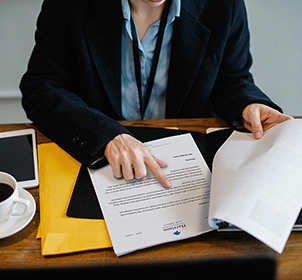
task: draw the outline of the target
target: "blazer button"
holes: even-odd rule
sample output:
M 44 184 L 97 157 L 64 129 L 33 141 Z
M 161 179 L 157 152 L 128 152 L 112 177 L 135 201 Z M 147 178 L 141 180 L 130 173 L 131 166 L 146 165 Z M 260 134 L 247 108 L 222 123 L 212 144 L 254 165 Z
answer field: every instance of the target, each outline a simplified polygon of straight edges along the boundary
M 83 148 L 87 146 L 87 141 L 84 141 L 80 143 L 80 148 Z
M 72 140 L 72 141 L 75 145 L 79 140 L 79 137 L 77 136 L 75 136 Z

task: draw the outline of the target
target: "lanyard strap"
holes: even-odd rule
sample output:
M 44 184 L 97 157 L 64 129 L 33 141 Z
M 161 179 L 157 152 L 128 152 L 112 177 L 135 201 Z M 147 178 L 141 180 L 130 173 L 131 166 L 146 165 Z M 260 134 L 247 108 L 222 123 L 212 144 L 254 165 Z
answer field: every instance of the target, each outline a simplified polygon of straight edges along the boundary
M 135 74 L 138 91 L 139 95 L 140 107 L 141 119 L 143 120 L 145 115 L 146 109 L 149 102 L 153 86 L 157 67 L 163 38 L 167 20 L 169 9 L 172 0 L 167 0 L 161 18 L 156 45 L 153 57 L 152 64 L 148 81 L 146 95 L 144 101 L 143 100 L 141 85 L 141 67 L 140 63 L 138 43 L 136 29 L 133 20 L 131 16 L 131 27 L 133 39 L 133 51 L 135 70 Z

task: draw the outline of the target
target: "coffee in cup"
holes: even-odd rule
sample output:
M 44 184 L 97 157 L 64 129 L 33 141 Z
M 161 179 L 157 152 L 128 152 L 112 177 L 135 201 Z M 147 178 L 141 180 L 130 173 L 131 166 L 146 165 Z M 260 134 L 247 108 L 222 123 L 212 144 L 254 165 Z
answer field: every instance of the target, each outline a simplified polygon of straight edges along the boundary
M 0 202 L 4 201 L 5 200 L 12 195 L 12 194 L 14 190 L 10 185 L 4 183 L 0 183 Z
M 30 202 L 30 201 L 25 199 L 19 198 L 18 184 L 15 178 L 9 174 L 4 172 L 0 172 L 0 224 L 5 223 L 10 217 L 11 216 L 19 216 L 25 213 L 28 208 L 29 208 Z M 21 211 L 15 211 L 15 207 L 14 206 L 19 203 L 23 205 Z

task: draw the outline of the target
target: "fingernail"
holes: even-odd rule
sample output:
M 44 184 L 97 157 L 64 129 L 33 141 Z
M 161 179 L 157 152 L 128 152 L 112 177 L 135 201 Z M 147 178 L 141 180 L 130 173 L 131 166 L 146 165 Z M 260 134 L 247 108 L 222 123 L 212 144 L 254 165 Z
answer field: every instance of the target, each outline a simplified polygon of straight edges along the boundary
M 164 183 L 164 187 L 169 188 L 170 188 L 172 184 L 171 183 L 169 180 L 165 180 Z
M 262 133 L 260 132 L 256 132 L 254 135 L 255 139 L 260 139 L 262 137 Z

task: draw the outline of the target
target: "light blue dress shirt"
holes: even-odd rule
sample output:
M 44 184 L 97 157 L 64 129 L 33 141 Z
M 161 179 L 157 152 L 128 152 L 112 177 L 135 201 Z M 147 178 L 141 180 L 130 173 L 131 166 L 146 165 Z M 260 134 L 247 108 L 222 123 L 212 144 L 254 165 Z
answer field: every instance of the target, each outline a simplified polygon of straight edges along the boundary
M 121 64 L 121 82 L 122 104 L 122 113 L 125 119 L 130 120 L 136 120 L 141 119 L 139 98 L 135 76 L 135 69 L 133 55 L 131 23 L 130 24 L 131 13 L 128 0 L 121 0 L 124 20 L 123 22 L 121 50 L 122 59 Z M 163 40 L 158 64 L 153 87 L 149 103 L 146 109 L 145 119 L 162 119 L 165 117 L 166 97 L 166 93 L 168 78 L 168 73 L 170 58 L 174 22 L 175 18 L 180 16 L 180 0 L 173 0 L 170 8 Z M 158 21 L 151 26 L 146 33 L 142 41 L 138 40 L 140 56 L 141 72 L 141 80 L 143 98 L 147 90 L 147 84 L 151 68 L 157 37 L 160 21 Z

